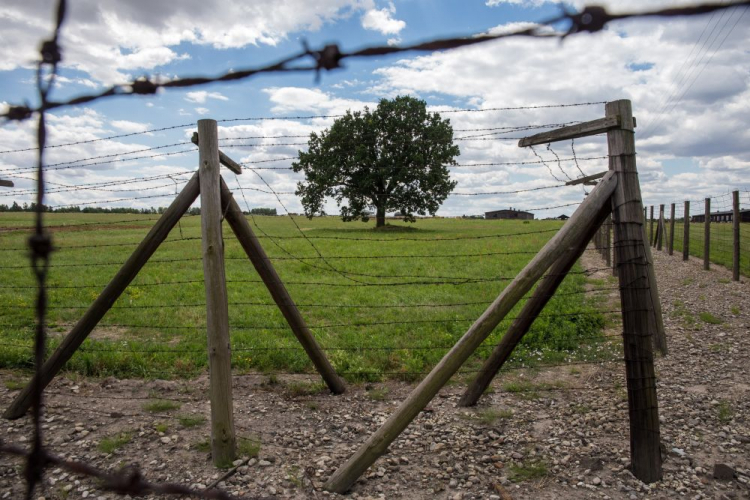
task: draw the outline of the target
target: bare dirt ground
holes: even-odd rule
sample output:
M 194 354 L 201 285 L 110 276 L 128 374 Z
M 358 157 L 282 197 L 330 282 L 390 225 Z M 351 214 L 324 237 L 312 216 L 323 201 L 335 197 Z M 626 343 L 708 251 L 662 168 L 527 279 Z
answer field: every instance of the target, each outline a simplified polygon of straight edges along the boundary
M 473 410 L 456 407 L 464 386 L 449 384 L 354 487 L 348 498 L 461 499 L 577 499 L 750 498 L 750 305 L 750 282 L 730 282 L 730 273 L 725 269 L 702 270 L 699 263 L 657 253 L 655 257 L 670 353 L 656 360 L 664 466 L 664 480 L 646 486 L 629 472 L 629 441 L 624 368 L 622 363 L 558 367 L 509 375 L 516 381 L 530 381 L 530 392 L 508 393 L 506 374 Z M 136 463 L 150 480 L 177 482 L 204 489 L 225 474 L 212 466 L 206 444 L 209 434 L 206 376 L 190 381 L 95 380 L 61 377 L 48 388 L 44 434 L 53 452 L 109 470 Z M 218 483 L 226 492 L 251 498 L 341 498 L 320 489 L 323 482 L 389 415 L 414 386 L 398 383 L 351 386 L 345 396 L 310 393 L 312 379 L 300 376 L 276 379 L 252 374 L 235 376 L 235 417 L 238 434 L 246 438 L 241 449 L 247 455 L 260 443 L 258 456 L 238 462 L 231 476 Z M 117 495 L 99 490 L 95 481 L 51 468 L 36 499 L 116 499 Z M 0 498 L 23 498 L 22 463 L 15 459 L 0 456 Z M 30 419 L 0 422 L 2 438 L 23 445 L 30 440 Z M 13 387 L 19 373 L 1 372 L 0 405 L 5 407 L 17 392 Z M 173 408 L 146 406 L 156 400 L 172 404 Z

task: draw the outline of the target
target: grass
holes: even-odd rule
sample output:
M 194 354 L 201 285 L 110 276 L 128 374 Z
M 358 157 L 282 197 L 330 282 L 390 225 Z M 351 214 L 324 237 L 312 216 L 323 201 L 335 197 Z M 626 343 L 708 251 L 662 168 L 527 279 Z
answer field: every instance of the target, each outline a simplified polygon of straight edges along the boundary
M 211 451 L 211 446 L 209 440 L 205 439 L 194 443 L 192 447 L 197 451 L 202 453 L 206 453 Z
M 486 409 L 479 410 L 469 418 L 475 420 L 484 425 L 492 425 L 499 419 L 511 419 L 513 414 L 512 410 L 507 409 L 503 410 L 499 410 L 492 408 L 484 408 Z
M 4 381 L 4 384 L 6 388 L 13 391 L 16 390 L 20 390 L 24 388 L 27 384 L 27 382 L 25 381 L 13 379 L 9 379 Z
M 740 314 L 740 308 L 737 306 L 732 306 L 731 309 L 732 314 L 735 315 L 735 316 Z
M 366 391 L 367 397 L 375 401 L 381 401 L 385 400 L 389 392 L 387 387 L 383 386 L 383 387 L 372 388 Z
M 204 416 L 198 415 L 183 415 L 177 417 L 179 422 L 182 427 L 189 428 L 196 427 L 203 424 L 206 420 Z
M 177 409 L 181 407 L 180 403 L 174 401 L 166 400 L 155 400 L 143 404 L 142 408 L 146 411 L 154 413 L 171 411 Z
M 700 314 L 699 312 L 699 317 L 704 323 L 713 324 L 722 324 L 723 320 L 719 318 L 708 312 L 701 312 Z
M 717 417 L 719 421 L 723 424 L 729 423 L 733 419 L 734 411 L 731 406 L 727 401 L 721 401 L 717 407 Z
M 547 476 L 548 472 L 547 464 L 542 460 L 535 460 L 526 462 L 518 464 L 512 464 L 509 468 L 510 473 L 508 477 L 512 482 L 523 482 L 542 478 Z
M 169 428 L 168 424 L 164 423 L 156 423 L 154 426 L 155 430 L 160 433 L 165 433 L 167 432 Z
M 561 226 L 560 221 L 497 221 L 427 218 L 411 225 L 394 220 L 389 231 L 373 231 L 374 221 L 345 223 L 334 217 L 294 218 L 310 241 L 300 237 L 298 231 L 287 217 L 254 217 L 258 236 L 308 325 L 337 371 L 350 382 L 375 382 L 390 378 L 405 380 L 421 379 L 441 358 L 508 283 Z M 200 236 L 200 218 L 188 216 L 166 240 L 64 368 L 85 377 L 192 378 L 206 371 L 205 313 L 200 241 L 192 239 Z M 50 307 L 48 317 L 51 349 L 59 345 L 63 334 L 78 320 L 152 226 L 154 216 L 93 214 L 46 214 L 57 247 L 48 279 Z M 265 372 L 273 383 L 273 372 L 312 373 L 313 367 L 239 245 L 227 227 L 225 255 L 232 344 L 232 365 L 235 370 Z M 597 344 L 606 320 L 585 290 L 586 278 L 577 264 L 532 327 L 508 365 L 591 359 L 599 350 L 580 348 Z M 9 345 L 0 351 L 0 368 L 24 368 L 31 365 L 35 291 L 32 275 L 27 268 L 26 231 L 10 231 L 0 239 L 0 254 L 7 266 L 21 266 L 4 270 L 3 284 L 13 288 L 0 288 L 0 341 Z M 477 369 L 523 306 L 521 302 L 508 315 L 467 363 L 467 369 Z M 32 213 L 0 213 L 0 227 L 31 227 Z M 105 223 L 70 230 L 61 226 L 83 223 Z M 328 257 L 355 257 L 321 261 L 317 252 Z M 330 269 L 329 265 L 349 274 L 349 279 Z M 402 278 L 379 278 L 373 276 L 410 276 Z
M 327 391 L 327 386 L 322 382 L 299 382 L 295 381 L 287 384 L 287 388 L 293 396 L 305 396 L 319 394 Z
M 110 454 L 114 452 L 125 445 L 129 443 L 131 439 L 131 434 L 124 432 L 118 434 L 114 436 L 104 437 L 99 443 L 98 447 L 97 447 L 99 451 L 106 454 Z
M 261 448 L 261 443 L 259 439 L 255 438 L 251 438 L 239 437 L 237 441 L 237 453 L 238 457 L 243 457 L 250 458 L 257 457 Z

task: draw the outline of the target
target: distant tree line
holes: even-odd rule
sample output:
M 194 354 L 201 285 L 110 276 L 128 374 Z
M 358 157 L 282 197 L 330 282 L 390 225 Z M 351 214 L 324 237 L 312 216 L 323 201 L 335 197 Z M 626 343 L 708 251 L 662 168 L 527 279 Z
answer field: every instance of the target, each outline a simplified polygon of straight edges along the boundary
M 167 207 L 135 208 L 129 207 L 91 207 L 69 206 L 52 208 L 46 205 L 42 205 L 42 212 L 61 213 L 114 214 L 162 214 L 166 211 Z M 33 202 L 20 204 L 14 201 L 11 205 L 4 204 L 0 204 L 0 212 L 35 212 L 37 204 Z M 254 208 L 249 211 L 242 211 L 246 215 L 263 215 L 276 216 L 277 212 L 275 208 Z M 186 212 L 190 215 L 200 215 L 200 207 L 192 207 Z

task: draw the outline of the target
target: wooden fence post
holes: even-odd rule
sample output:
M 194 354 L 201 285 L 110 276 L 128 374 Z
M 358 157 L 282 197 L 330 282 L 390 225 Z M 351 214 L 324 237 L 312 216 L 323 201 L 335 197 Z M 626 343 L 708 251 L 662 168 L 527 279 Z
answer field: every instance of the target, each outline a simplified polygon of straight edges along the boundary
M 733 281 L 740 281 L 740 226 L 741 220 L 739 191 L 735 190 L 733 193 Z
M 540 282 L 533 294 L 526 303 L 505 334 L 485 362 L 475 378 L 469 385 L 459 401 L 458 405 L 464 407 L 474 406 L 532 325 L 536 318 L 549 301 L 570 270 L 583 253 L 595 234 L 599 233 L 601 229 L 596 229 L 595 233 L 591 231 L 578 242 L 570 247 L 569 251 L 553 264 L 548 273 Z M 601 228 L 611 213 L 611 206 L 604 206 L 601 211 L 601 215 L 592 227 Z
M 200 189 L 198 173 L 196 173 L 178 195 L 103 290 L 53 353 L 43 365 L 40 373 L 42 389 L 48 385 L 85 340 L 98 323 L 144 266 L 199 195 Z M 22 417 L 31 405 L 32 388 L 36 382 L 33 378 L 16 397 L 4 414 L 4 418 L 15 419 Z
M 199 167 L 201 191 L 201 222 L 203 263 L 207 316 L 207 336 L 209 367 L 209 394 L 211 406 L 211 439 L 212 459 L 215 466 L 219 467 L 230 466 L 236 455 L 236 444 L 233 414 L 232 380 L 231 371 L 231 349 L 229 333 L 228 300 L 227 296 L 224 261 L 224 246 L 222 234 L 222 217 L 220 187 L 220 168 L 217 121 L 208 119 L 198 120 L 199 148 Z
M 690 242 L 689 238 L 690 230 L 690 201 L 684 201 L 683 230 L 683 261 L 689 261 L 689 248 Z
M 662 478 L 662 464 L 660 446 L 660 429 L 651 337 L 656 335 L 655 315 L 648 313 L 653 311 L 653 296 L 649 287 L 656 285 L 649 273 L 650 263 L 640 213 L 642 205 L 636 166 L 634 127 L 631 105 L 629 99 L 606 103 L 606 116 L 620 115 L 621 129 L 607 131 L 610 170 L 618 173 L 619 181 L 612 200 L 615 225 L 614 231 L 616 244 L 623 322 L 623 338 L 628 394 L 632 472 L 640 480 L 650 483 Z
M 703 264 L 704 270 L 709 270 L 710 266 L 710 210 L 711 198 L 705 198 L 705 206 L 704 213 L 705 211 L 704 230 L 704 260 Z
M 567 222 L 547 243 L 474 323 L 463 336 L 401 404 L 379 429 L 368 438 L 348 460 L 333 473 L 323 487 L 329 491 L 343 493 L 382 455 L 386 452 L 389 446 L 425 407 L 514 306 L 533 286 L 552 264 L 568 251 L 570 246 L 581 239 L 595 222 L 603 205 L 609 202 L 616 183 L 614 174 L 610 171 L 589 194 Z
M 341 394 L 345 392 L 345 385 L 337 374 L 307 326 L 297 307 L 271 263 L 264 250 L 226 185 L 221 178 L 221 190 L 222 204 L 225 208 L 225 217 L 240 243 L 289 325 L 291 329 L 333 394 Z
M 665 228 L 664 215 L 664 204 L 660 204 L 659 213 L 658 227 L 657 232 L 657 250 L 661 251 L 663 247 L 664 233 Z
M 650 226 L 649 241 L 651 245 L 651 246 L 655 246 L 656 239 L 654 238 L 656 237 L 654 229 L 654 205 L 650 205 Z
M 670 256 L 673 255 L 674 243 L 675 221 L 676 212 L 676 208 L 675 203 L 671 203 L 670 210 L 670 225 L 669 234 L 668 249 L 668 253 Z

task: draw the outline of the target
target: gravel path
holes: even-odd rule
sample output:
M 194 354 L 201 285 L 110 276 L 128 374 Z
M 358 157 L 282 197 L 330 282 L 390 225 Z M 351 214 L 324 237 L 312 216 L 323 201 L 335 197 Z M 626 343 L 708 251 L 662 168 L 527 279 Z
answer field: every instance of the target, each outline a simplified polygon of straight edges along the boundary
M 664 480 L 651 485 L 643 484 L 630 474 L 626 391 L 623 363 L 570 366 L 505 374 L 476 409 L 456 408 L 463 385 L 449 384 L 354 488 L 348 498 L 462 499 L 570 499 L 750 498 L 750 380 L 748 376 L 750 332 L 749 282 L 733 283 L 727 270 L 702 271 L 699 263 L 657 253 L 655 257 L 670 352 L 668 356 L 657 360 L 658 388 L 664 461 Z M 218 484 L 232 494 L 269 498 L 341 498 L 320 490 L 321 484 L 392 411 L 414 386 L 400 383 L 353 386 L 345 396 L 334 397 L 317 392 L 317 386 L 304 376 L 275 379 L 259 375 L 242 375 L 235 377 L 235 417 L 245 454 L 252 454 L 258 441 L 261 449 L 256 457 L 240 462 L 234 474 Z M 179 482 L 202 488 L 221 478 L 205 450 L 209 427 L 200 417 L 208 414 L 206 377 L 191 381 L 91 380 L 71 377 L 57 379 L 49 389 L 45 436 L 55 453 L 111 470 L 135 462 L 150 480 Z M 96 489 L 93 481 L 52 468 L 38 499 L 121 498 Z M 24 497 L 21 462 L 0 456 L 0 499 Z M 29 443 L 29 419 L 14 422 L 0 421 L 1 436 L 15 443 Z M 0 403 L 4 408 L 18 391 L 6 389 L 19 375 L 3 371 Z M 180 408 L 143 408 L 157 398 Z

